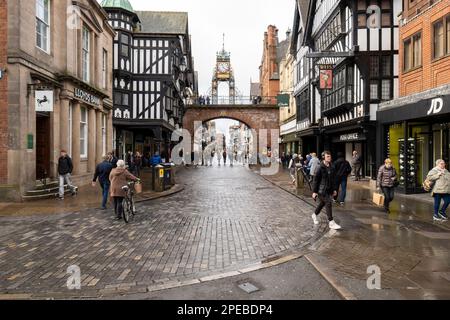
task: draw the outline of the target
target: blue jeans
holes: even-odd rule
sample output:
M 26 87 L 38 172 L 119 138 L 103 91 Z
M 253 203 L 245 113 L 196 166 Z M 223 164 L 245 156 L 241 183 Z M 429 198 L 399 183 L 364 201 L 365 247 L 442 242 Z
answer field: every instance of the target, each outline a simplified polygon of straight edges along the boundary
M 450 194 L 434 194 L 434 215 L 437 216 L 438 216 L 438 214 L 442 198 L 444 201 L 444 203 L 442 207 L 441 211 L 445 216 L 447 208 L 450 204 Z
M 337 201 L 341 203 L 345 202 L 347 190 L 347 177 L 341 177 L 339 178 L 338 179 L 338 193 L 339 195 Z
M 101 188 L 102 186 L 103 194 L 102 192 L 103 197 L 102 204 L 102 208 L 106 208 L 106 205 L 108 201 L 110 186 L 110 182 L 108 181 L 106 182 L 100 182 Z

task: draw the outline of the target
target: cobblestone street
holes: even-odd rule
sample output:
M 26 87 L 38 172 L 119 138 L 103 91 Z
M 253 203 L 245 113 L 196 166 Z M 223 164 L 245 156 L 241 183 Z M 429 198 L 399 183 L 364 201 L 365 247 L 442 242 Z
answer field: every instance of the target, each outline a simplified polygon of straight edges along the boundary
M 77 297 L 97 297 L 122 294 L 142 293 L 171 284 L 182 284 L 197 283 L 228 275 L 236 275 L 258 267 L 263 263 L 301 250 L 319 238 L 326 228 L 325 217 L 317 228 L 311 222 L 309 205 L 265 180 L 242 166 L 229 167 L 189 168 L 178 175 L 178 182 L 185 185 L 185 191 L 171 197 L 156 200 L 138 205 L 138 214 L 128 226 L 122 221 L 115 221 L 111 211 L 89 210 L 45 217 L 41 216 L 1 218 L 0 237 L 0 269 L 2 273 L 0 288 L 2 294 L 25 294 L 31 297 L 50 297 L 54 298 Z M 67 289 L 67 268 L 73 264 L 81 268 L 81 290 L 71 291 Z

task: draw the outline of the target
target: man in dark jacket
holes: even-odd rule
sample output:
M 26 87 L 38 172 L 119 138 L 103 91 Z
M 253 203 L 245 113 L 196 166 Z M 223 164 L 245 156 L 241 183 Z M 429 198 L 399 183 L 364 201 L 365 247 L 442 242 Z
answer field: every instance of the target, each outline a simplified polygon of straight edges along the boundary
M 339 194 L 337 200 L 342 207 L 345 203 L 348 177 L 352 170 L 350 163 L 344 158 L 344 154 L 340 151 L 337 155 L 338 159 L 334 162 L 333 166 L 335 171 L 336 176 L 336 180 L 337 190 Z M 341 189 L 339 193 L 339 188 Z
M 103 197 L 101 210 L 107 210 L 106 206 L 108 199 L 110 187 L 110 183 L 109 176 L 113 168 L 113 166 L 111 162 L 110 161 L 110 156 L 106 156 L 103 158 L 103 162 L 98 165 L 97 165 L 95 173 L 92 184 L 93 188 L 94 186 L 95 188 L 97 179 L 98 179 L 101 187 L 103 191 L 102 193 Z
M 69 187 L 73 196 L 77 195 L 77 187 L 73 185 L 71 179 L 71 175 L 73 171 L 73 163 L 71 158 L 67 154 L 66 150 L 61 150 L 61 155 L 58 161 L 59 186 L 59 199 L 64 201 L 64 196 L 65 192 L 64 187 L 66 182 Z
M 108 155 L 110 164 L 111 163 L 113 167 L 113 168 L 117 168 L 117 166 L 118 158 L 114 156 L 114 153 L 113 152 L 109 152 Z
M 317 217 L 325 206 L 326 209 L 326 213 L 328 217 L 330 229 L 338 230 L 342 228 L 334 221 L 332 213 L 332 197 L 336 196 L 337 194 L 336 178 L 335 174 L 334 169 L 331 163 L 332 158 L 330 152 L 326 151 L 322 153 L 322 161 L 319 167 L 316 171 L 313 181 L 313 194 L 312 196 L 315 201 L 319 198 L 320 202 L 319 205 L 312 216 L 314 223 L 318 226 L 319 222 Z

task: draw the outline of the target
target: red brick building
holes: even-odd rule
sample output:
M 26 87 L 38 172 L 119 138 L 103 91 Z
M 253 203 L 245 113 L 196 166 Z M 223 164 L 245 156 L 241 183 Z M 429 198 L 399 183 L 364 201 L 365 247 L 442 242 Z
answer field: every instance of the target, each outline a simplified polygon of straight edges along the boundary
M 401 185 L 407 193 L 420 192 L 422 183 L 428 172 L 434 166 L 437 159 L 450 160 L 450 8 L 450 0 L 404 0 L 403 4 L 402 23 L 400 28 L 399 81 L 400 98 L 383 104 L 378 113 L 378 119 L 381 124 L 381 131 L 384 147 L 382 151 L 383 155 L 392 159 L 396 168 L 400 173 Z
M 8 149 L 8 113 L 7 76 L 5 72 L 7 61 L 7 13 L 6 15 L 7 0 L 0 0 L 0 34 L 2 35 L 0 38 L 0 71 L 2 75 L 0 81 L 0 163 L 3 163 L 0 167 L 0 185 L 5 184 L 8 178 L 8 165 L 7 167 L 8 159 L 7 155 Z
M 263 98 L 271 97 L 270 102 L 272 103 L 276 103 L 276 97 L 280 90 L 280 72 L 279 65 L 287 50 L 289 42 L 287 39 L 285 41 L 279 42 L 278 35 L 278 30 L 274 25 L 269 25 L 267 31 L 264 35 L 264 43 L 262 60 L 260 68 L 260 91 Z

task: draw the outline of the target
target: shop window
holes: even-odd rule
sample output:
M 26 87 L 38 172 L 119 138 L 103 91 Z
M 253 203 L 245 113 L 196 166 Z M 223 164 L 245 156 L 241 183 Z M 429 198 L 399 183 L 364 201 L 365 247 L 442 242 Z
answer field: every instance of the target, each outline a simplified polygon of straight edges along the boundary
M 121 105 L 122 103 L 122 94 L 119 92 L 115 92 L 114 95 L 114 104 L 117 105 Z
M 68 126 L 68 130 L 69 144 L 68 149 L 69 155 L 72 155 L 72 142 L 73 132 L 72 134 L 73 126 L 73 106 L 71 102 L 69 104 L 69 109 Z
M 90 81 L 90 31 L 84 25 L 82 32 L 82 77 L 83 81 L 88 82 Z
M 442 57 L 444 54 L 444 26 L 443 21 L 437 21 L 437 22 L 433 24 L 433 58 L 436 59 Z
M 378 98 L 378 80 L 371 80 L 370 83 L 370 99 L 373 100 L 377 100 Z
M 80 157 L 83 158 L 87 158 L 88 156 L 88 149 L 87 151 L 88 145 L 88 112 L 86 108 L 82 107 L 81 107 L 80 128 Z
M 129 57 L 129 41 L 130 37 L 129 36 L 125 34 L 121 34 L 121 52 L 122 56 L 127 57 Z
M 106 50 L 104 49 L 103 48 L 102 63 L 102 83 L 103 89 L 107 89 L 107 79 L 108 61 L 108 54 Z
M 391 80 L 390 80 L 384 79 L 386 80 L 382 80 L 381 95 L 381 100 L 390 100 L 391 98 Z
M 404 40 L 404 70 L 405 72 L 417 67 L 421 66 L 422 62 L 422 54 L 421 33 L 418 33 L 409 38 Z
M 36 0 L 36 46 L 49 54 L 50 48 L 50 0 Z
M 390 56 L 382 56 L 381 59 L 382 62 L 381 63 L 382 76 L 391 76 L 392 74 L 392 57 Z
M 102 150 L 103 156 L 105 156 L 107 152 L 106 132 L 107 130 L 107 118 L 105 114 L 102 114 Z
M 370 59 L 370 73 L 371 77 L 378 77 L 379 75 L 379 56 L 371 56 Z
M 446 32 L 447 46 L 446 50 L 447 54 L 450 54 L 450 14 L 446 19 Z

